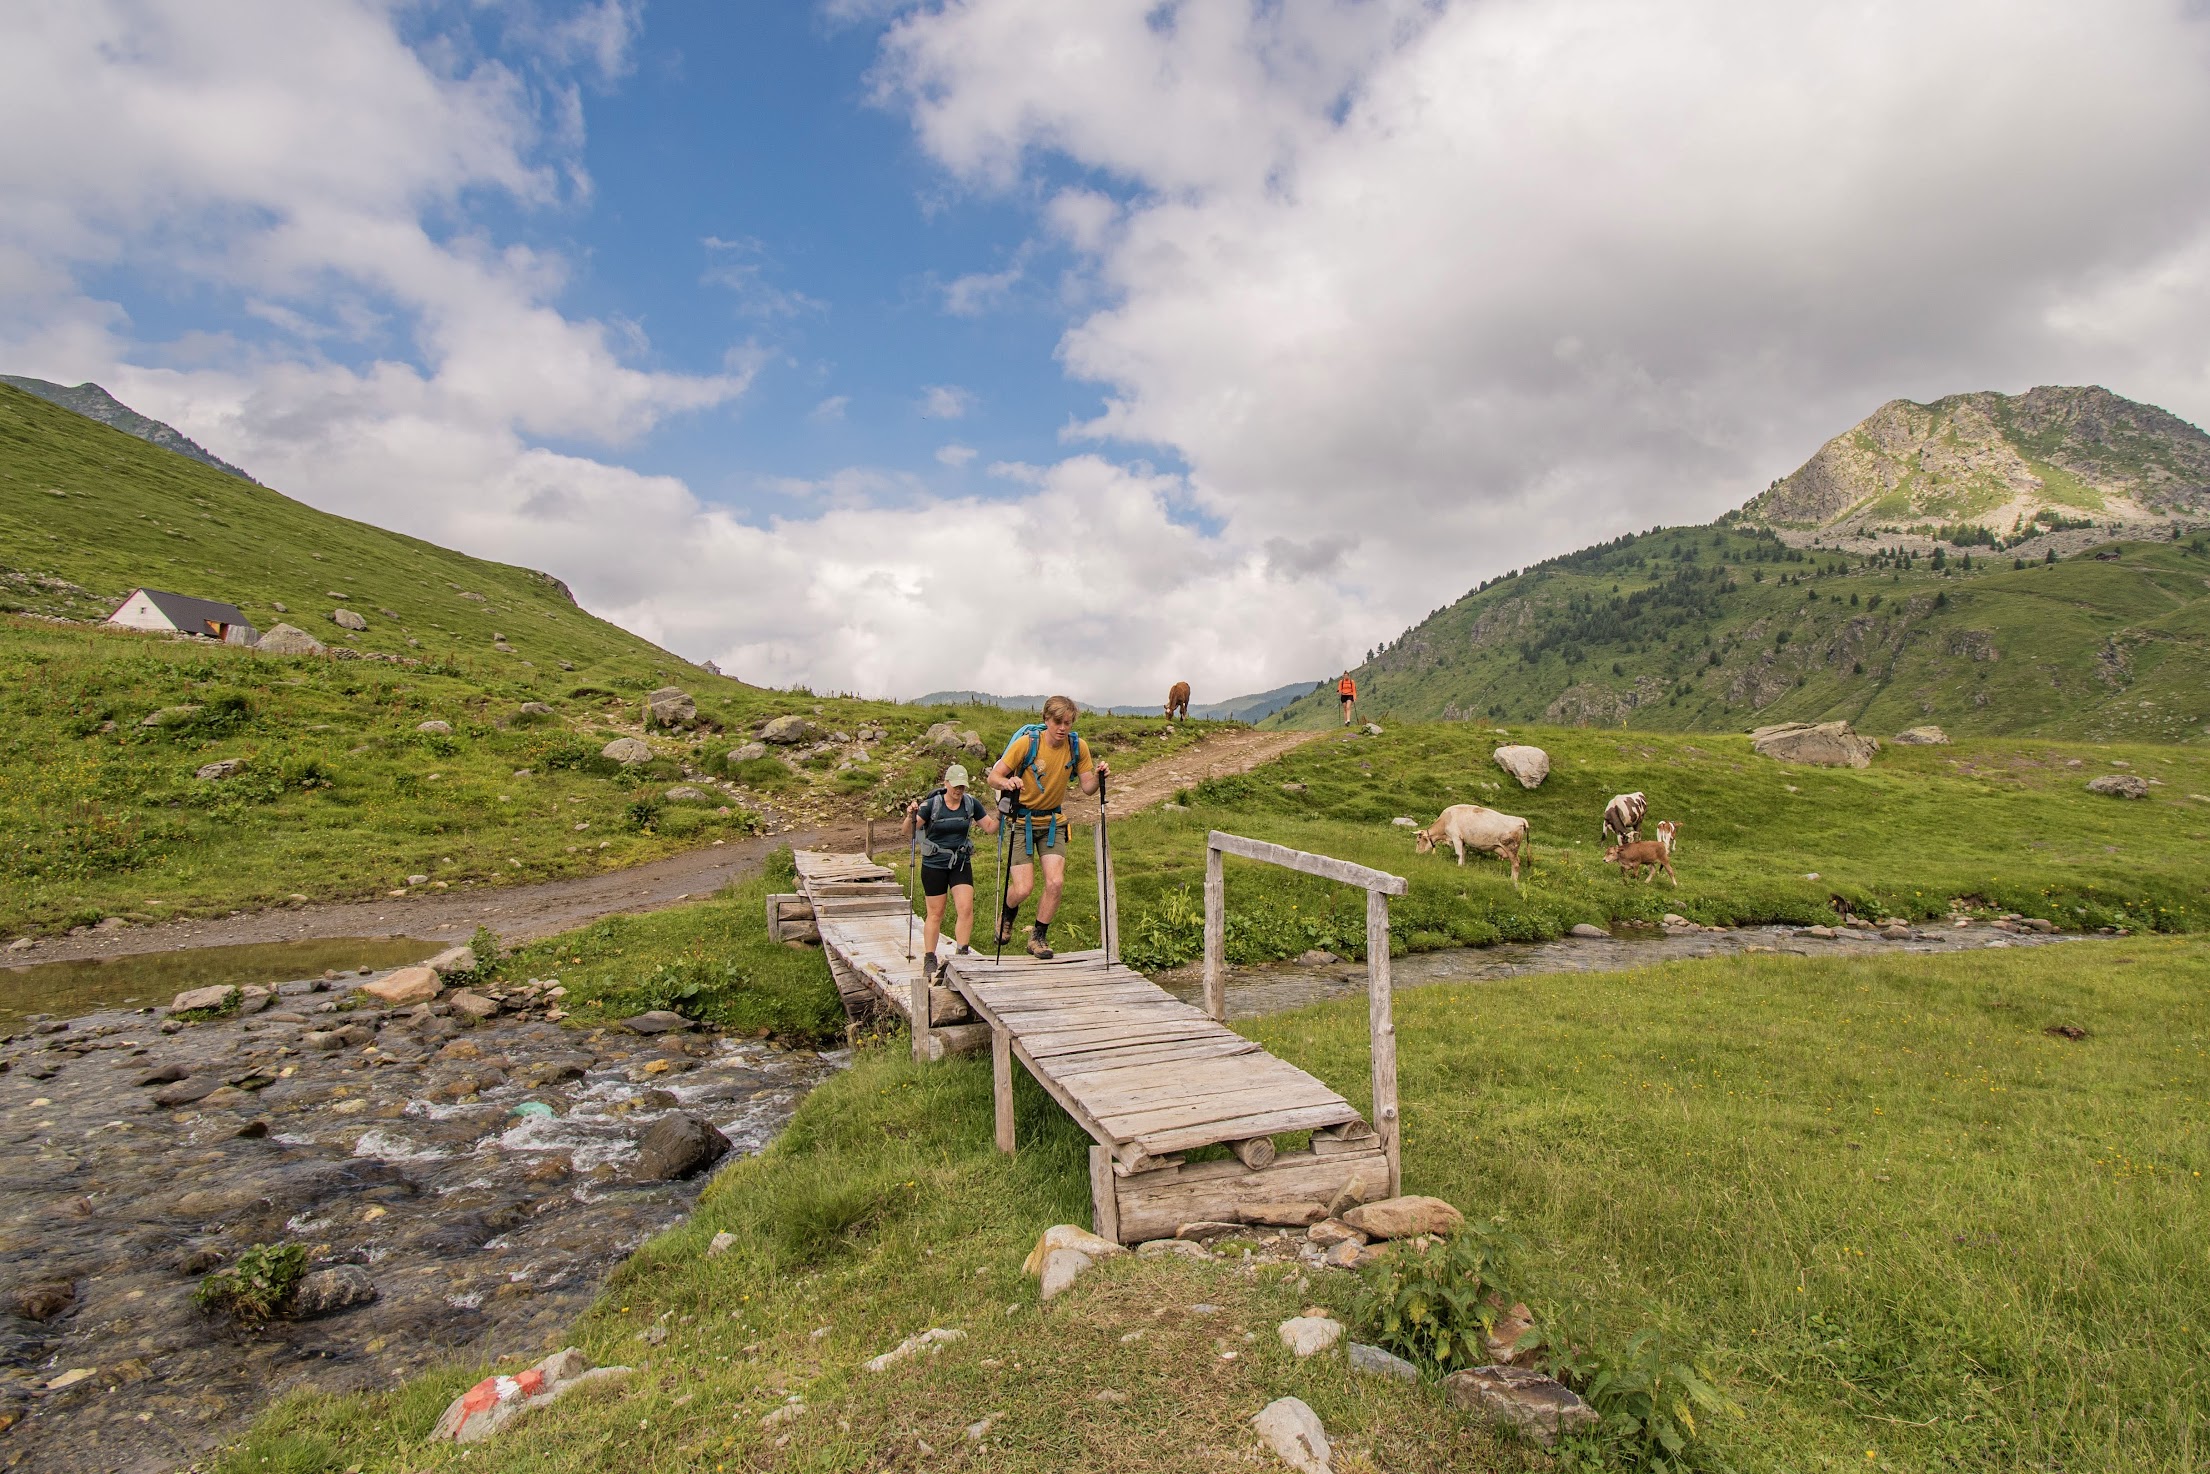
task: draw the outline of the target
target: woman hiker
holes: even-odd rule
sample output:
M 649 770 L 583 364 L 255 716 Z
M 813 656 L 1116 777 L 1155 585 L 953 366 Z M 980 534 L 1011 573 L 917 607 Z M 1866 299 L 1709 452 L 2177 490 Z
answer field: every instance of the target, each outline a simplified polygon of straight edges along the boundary
M 901 834 L 910 836 L 919 828 L 920 876 L 926 904 L 923 931 L 923 969 L 926 982 L 934 984 L 938 968 L 937 942 L 941 932 L 946 896 L 949 892 L 956 909 L 955 940 L 960 954 L 969 954 L 974 908 L 971 829 L 978 824 L 986 835 L 997 833 L 998 817 L 968 791 L 969 775 L 964 765 L 954 764 L 944 774 L 943 785 L 909 806 Z
M 1043 890 L 1026 952 L 1046 961 L 1054 955 L 1046 933 L 1060 902 L 1066 866 L 1064 843 L 1068 833 L 1062 811 L 1071 776 L 1079 780 L 1082 793 L 1094 794 L 1109 770 L 1083 743 L 1072 727 L 1078 710 L 1070 698 L 1055 694 L 1044 703 L 1044 722 L 1019 728 L 987 776 L 992 787 L 1013 797 L 1012 856 L 998 938 L 1000 944 L 1013 940 L 1019 907 L 1036 888 L 1035 858 L 1042 857 Z

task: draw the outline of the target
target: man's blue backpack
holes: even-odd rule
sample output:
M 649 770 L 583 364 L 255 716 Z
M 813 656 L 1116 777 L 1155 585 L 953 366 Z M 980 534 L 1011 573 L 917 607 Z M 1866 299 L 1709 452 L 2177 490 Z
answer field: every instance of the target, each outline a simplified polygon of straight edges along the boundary
M 1043 779 L 1038 762 L 1042 738 L 1046 729 L 1045 724 L 1033 723 L 1023 726 L 1014 733 L 1009 746 L 1026 736 L 1029 743 L 1025 759 L 1016 776 L 1033 775 L 1040 795 L 1043 788 Z M 1081 740 L 1078 733 L 1070 731 L 1068 735 L 1070 753 L 1068 770 L 1070 781 L 1078 777 L 1081 758 Z

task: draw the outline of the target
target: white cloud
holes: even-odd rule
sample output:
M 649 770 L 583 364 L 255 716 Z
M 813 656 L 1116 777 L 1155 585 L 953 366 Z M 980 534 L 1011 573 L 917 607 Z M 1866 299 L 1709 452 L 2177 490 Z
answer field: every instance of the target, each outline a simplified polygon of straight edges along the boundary
M 701 243 L 710 253 L 710 261 L 700 279 L 703 283 L 724 288 L 735 294 L 741 314 L 760 319 L 789 318 L 826 311 L 825 303 L 794 290 L 776 287 L 766 280 L 765 246 L 754 238 L 726 239 L 707 235 Z
M 1096 300 L 1060 344 L 1069 372 L 1108 387 L 1108 407 L 1082 434 L 1178 451 L 1229 544 L 1414 617 L 1488 573 L 1635 526 L 1705 518 L 1744 498 L 1886 398 L 2086 380 L 2210 419 L 2210 84 L 2210 15 L 2169 0 L 1776 6 L 1577 0 L 1231 6 L 972 0 L 906 13 L 886 37 L 877 93 L 908 110 L 922 145 L 963 183 L 1033 195 L 1068 162 L 1110 186 L 1048 195 L 1045 225 L 1095 261 Z
M 823 399 L 809 412 L 808 419 L 818 424 L 830 424 L 843 422 L 851 401 L 848 395 L 834 395 Z
M 975 395 L 965 388 L 949 385 L 937 385 L 925 388 L 919 403 L 920 410 L 924 417 L 935 419 L 961 419 L 971 410 L 975 402 Z
M 974 461 L 978 453 L 974 448 L 962 444 L 952 443 L 940 447 L 935 453 L 935 459 L 942 465 L 953 468 L 962 468 Z
M 943 287 L 945 311 L 955 316 L 978 316 L 1003 302 L 1025 274 L 1025 253 L 1021 253 L 1002 271 L 995 273 L 971 273 L 958 277 Z

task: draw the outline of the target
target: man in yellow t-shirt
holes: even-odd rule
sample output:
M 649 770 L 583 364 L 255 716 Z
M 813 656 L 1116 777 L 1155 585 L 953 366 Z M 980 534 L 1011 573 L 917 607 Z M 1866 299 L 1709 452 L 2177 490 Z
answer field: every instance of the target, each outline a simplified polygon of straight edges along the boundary
M 1018 731 L 986 777 L 992 788 L 1015 796 L 1011 829 L 1012 861 L 998 934 L 1000 945 L 1013 939 L 1020 906 L 1036 888 L 1035 858 L 1042 855 L 1043 889 L 1027 951 L 1042 960 L 1054 956 L 1046 934 L 1058 907 L 1064 885 L 1066 824 L 1061 810 L 1072 777 L 1086 794 L 1094 794 L 1109 770 L 1073 730 L 1077 710 L 1070 698 L 1058 694 L 1047 699 L 1039 732 Z

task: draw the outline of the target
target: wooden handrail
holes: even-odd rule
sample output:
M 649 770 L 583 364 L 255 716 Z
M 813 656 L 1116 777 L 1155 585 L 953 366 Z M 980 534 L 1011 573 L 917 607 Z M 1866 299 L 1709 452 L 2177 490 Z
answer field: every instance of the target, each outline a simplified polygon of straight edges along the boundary
M 1388 895 L 1405 895 L 1409 884 L 1404 878 L 1355 863 L 1218 831 L 1210 831 L 1207 848 L 1338 881 Z

